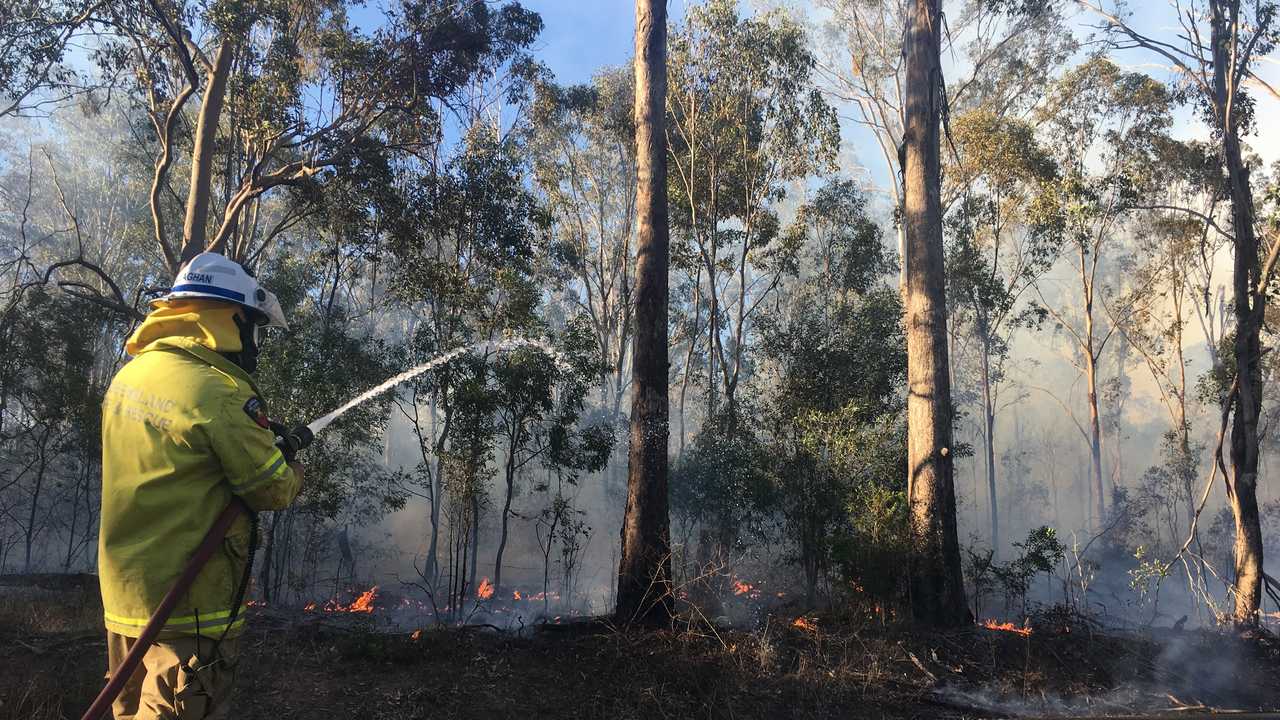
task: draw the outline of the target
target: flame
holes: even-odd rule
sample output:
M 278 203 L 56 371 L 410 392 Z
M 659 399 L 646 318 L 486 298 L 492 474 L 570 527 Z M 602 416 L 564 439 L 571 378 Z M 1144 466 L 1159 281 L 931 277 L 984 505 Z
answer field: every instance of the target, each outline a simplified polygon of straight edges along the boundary
M 411 641 L 418 641 L 421 637 L 422 633 L 422 629 L 416 629 L 410 636 Z
M 1025 622 L 1023 627 L 1019 627 L 1011 622 L 998 623 L 995 619 L 989 619 L 982 622 L 982 626 L 989 629 L 1014 633 L 1024 637 L 1030 636 L 1033 631 Z
M 493 597 L 495 589 L 489 578 L 485 577 L 482 580 L 477 590 L 477 597 L 481 599 L 489 599 Z
M 518 601 L 522 599 L 521 593 L 517 590 L 513 592 L 513 600 Z
M 734 594 L 740 596 L 752 591 L 753 587 L 751 584 L 735 579 L 732 583 Z
M 325 602 L 323 606 L 318 607 L 316 602 L 312 601 L 307 603 L 303 608 L 304 612 L 322 611 L 327 613 L 338 612 L 365 613 L 372 613 L 375 609 L 373 602 L 377 596 L 378 586 L 375 585 L 362 593 L 350 605 L 344 605 L 332 598 Z
M 351 605 L 344 609 L 339 609 L 355 613 L 370 613 L 374 611 L 373 602 L 379 586 L 374 586 L 361 594 Z
M 800 616 L 795 619 L 792 624 L 793 627 L 803 630 L 816 633 L 818 629 L 816 624 L 803 616 Z

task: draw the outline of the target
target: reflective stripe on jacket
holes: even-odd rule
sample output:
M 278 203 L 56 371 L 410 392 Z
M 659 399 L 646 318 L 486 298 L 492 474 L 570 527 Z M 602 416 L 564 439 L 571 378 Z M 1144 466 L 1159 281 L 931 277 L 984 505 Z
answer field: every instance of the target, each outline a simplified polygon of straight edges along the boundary
M 174 301 L 153 310 L 125 347 L 134 358 L 115 375 L 104 401 L 102 429 L 103 467 L 99 568 L 106 629 L 136 638 L 223 508 L 238 494 L 253 510 L 284 509 L 298 493 L 300 481 L 275 445 L 258 390 L 245 372 L 218 352 L 237 352 L 241 348 L 230 305 L 209 301 Z M 172 614 L 160 637 L 191 634 L 216 635 L 228 627 L 235 593 L 247 562 L 250 522 L 241 516 Z M 237 635 L 244 618 L 238 616 L 228 635 Z

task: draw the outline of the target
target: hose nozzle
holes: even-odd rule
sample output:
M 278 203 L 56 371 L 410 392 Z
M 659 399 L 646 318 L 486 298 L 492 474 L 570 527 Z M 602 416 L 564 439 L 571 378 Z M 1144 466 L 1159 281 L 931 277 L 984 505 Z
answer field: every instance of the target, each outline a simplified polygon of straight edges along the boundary
M 287 462 L 293 462 L 298 452 L 307 447 L 314 441 L 314 435 L 306 425 L 298 426 L 289 431 L 283 424 L 272 423 L 271 427 L 276 434 L 276 444 L 284 456 Z

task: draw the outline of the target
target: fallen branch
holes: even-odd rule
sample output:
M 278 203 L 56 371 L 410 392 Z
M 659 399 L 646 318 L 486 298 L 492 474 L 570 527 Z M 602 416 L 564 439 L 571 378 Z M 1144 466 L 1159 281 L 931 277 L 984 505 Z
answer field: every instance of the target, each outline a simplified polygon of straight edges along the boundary
M 939 678 L 926 668 L 926 667 L 918 658 L 915 654 L 903 647 L 902 649 L 910 660 L 920 671 L 926 675 L 933 684 L 939 684 Z
M 61 639 L 41 646 L 31 644 L 17 638 L 10 638 L 11 642 L 24 648 L 36 655 L 42 655 L 72 645 L 77 645 L 89 641 L 103 642 L 103 636 L 96 632 L 91 634 L 83 634 Z

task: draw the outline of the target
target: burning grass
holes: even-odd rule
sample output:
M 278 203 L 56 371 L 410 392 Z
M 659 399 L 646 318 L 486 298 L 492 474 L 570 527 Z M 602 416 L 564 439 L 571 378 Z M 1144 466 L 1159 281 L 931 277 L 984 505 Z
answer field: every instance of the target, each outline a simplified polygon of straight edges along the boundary
M 1032 628 L 1025 624 L 1020 627 L 1011 622 L 1002 622 L 992 619 L 981 621 L 981 626 L 991 630 L 1006 632 L 1012 633 L 1024 637 L 1029 637 L 1033 632 Z
M 384 622 L 403 602 L 392 593 L 369 587 L 343 596 L 344 613 L 263 607 L 251 607 L 233 716 L 247 720 L 324 717 L 431 718 L 823 718 L 952 718 L 1127 714 L 1169 709 L 1177 704 L 1252 709 L 1280 707 L 1280 651 L 1269 637 L 1244 640 L 1228 635 L 1171 631 L 1140 634 L 1103 632 L 1095 623 L 1068 616 L 1037 616 L 1021 623 L 997 621 L 955 631 L 937 632 L 869 620 L 865 614 L 765 614 L 750 630 L 692 626 L 666 632 L 623 632 L 601 620 L 580 620 L 502 633 L 479 627 L 389 626 Z M 0 658 L 0 719 L 74 717 L 98 689 L 105 660 L 100 625 L 79 627 L 84 613 L 64 597 L 38 618 L 12 604 L 0 604 Z
M 791 623 L 792 627 L 808 632 L 817 632 L 818 628 L 815 622 L 803 616 L 798 617 Z
M 378 596 L 378 586 L 374 585 L 367 590 L 360 592 L 356 598 L 349 603 L 344 604 L 334 597 L 319 605 L 314 601 L 308 602 L 303 608 L 303 612 L 308 613 L 316 612 L 331 613 L 361 613 L 368 614 L 375 611 L 375 601 Z M 247 605 L 254 608 L 254 603 L 250 601 Z

